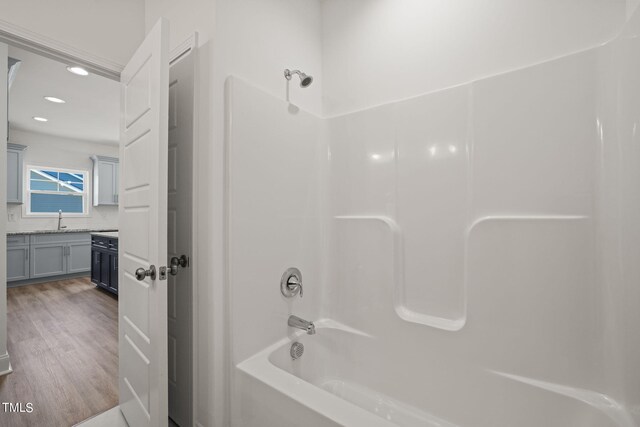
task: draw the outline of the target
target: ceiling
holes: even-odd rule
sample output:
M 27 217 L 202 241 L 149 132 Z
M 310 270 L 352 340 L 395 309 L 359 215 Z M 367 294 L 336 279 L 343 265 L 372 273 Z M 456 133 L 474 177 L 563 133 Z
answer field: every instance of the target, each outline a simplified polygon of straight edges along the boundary
M 9 120 L 11 129 L 25 130 L 91 142 L 118 144 L 119 138 L 119 118 L 120 106 L 119 83 L 103 77 L 91 74 L 84 77 L 73 74 L 65 70 L 68 65 L 15 47 L 9 47 L 9 56 L 22 61 L 9 93 Z M 44 100 L 45 95 L 66 100 L 65 104 L 57 104 Z M 38 122 L 32 119 L 36 116 L 47 118 L 49 122 Z

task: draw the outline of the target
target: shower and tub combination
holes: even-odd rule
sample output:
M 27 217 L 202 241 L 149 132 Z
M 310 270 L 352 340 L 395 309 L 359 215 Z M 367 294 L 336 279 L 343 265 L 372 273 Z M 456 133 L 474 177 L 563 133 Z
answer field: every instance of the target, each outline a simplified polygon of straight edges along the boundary
M 229 348 L 231 425 L 242 427 L 390 426 L 411 427 L 632 427 L 640 425 L 640 341 L 634 328 L 640 325 L 640 268 L 636 267 L 640 249 L 640 152 L 637 129 L 640 117 L 640 14 L 635 13 L 609 42 L 450 87 L 334 114 L 291 108 L 286 98 L 233 75 L 227 79 L 227 207 Z M 291 88 L 291 103 L 323 88 L 323 72 L 301 66 L 305 71 L 285 69 L 285 85 L 296 75 L 301 84 Z M 341 76 L 354 84 L 368 76 Z

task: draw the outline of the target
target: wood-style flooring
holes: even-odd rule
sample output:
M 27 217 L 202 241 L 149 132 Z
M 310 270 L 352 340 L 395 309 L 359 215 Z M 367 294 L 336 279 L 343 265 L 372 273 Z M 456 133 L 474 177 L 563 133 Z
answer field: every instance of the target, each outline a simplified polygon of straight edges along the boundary
M 8 346 L 13 372 L 0 378 L 0 402 L 33 403 L 33 413 L 5 413 L 0 405 L 0 427 L 69 427 L 87 418 L 107 410 L 118 404 L 118 349 L 117 300 L 114 296 L 95 287 L 87 277 L 12 288 L 7 289 L 8 325 Z

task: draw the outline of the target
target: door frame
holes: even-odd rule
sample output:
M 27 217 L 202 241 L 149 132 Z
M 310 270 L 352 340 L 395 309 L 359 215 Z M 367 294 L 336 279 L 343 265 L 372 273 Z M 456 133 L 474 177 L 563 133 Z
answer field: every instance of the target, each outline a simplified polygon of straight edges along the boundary
M 197 333 L 197 305 L 198 297 L 197 278 L 198 254 L 194 253 L 197 246 L 198 233 L 196 232 L 198 199 L 196 190 L 198 175 L 198 140 L 198 99 L 199 85 L 197 68 L 198 64 L 198 44 L 199 36 L 198 32 L 194 32 L 169 52 L 169 67 L 188 55 L 194 55 L 193 96 L 193 108 L 192 157 L 191 161 L 192 173 L 192 191 L 191 242 L 191 250 L 189 266 L 191 270 L 191 311 L 190 315 L 191 321 L 191 348 L 190 361 L 191 379 L 190 408 L 192 425 L 196 425 L 197 415 L 197 381 L 198 377 L 197 370 L 198 352 Z
M 84 67 L 90 72 L 119 82 L 124 65 L 100 57 L 86 51 L 75 48 L 67 44 L 31 31 L 4 20 L 0 19 L 0 42 L 32 52 L 64 63 L 74 64 Z M 190 267 L 192 271 L 192 332 L 192 408 L 193 420 L 197 420 L 197 380 L 198 376 L 197 351 L 198 347 L 196 331 L 198 327 L 197 319 L 198 269 L 197 255 L 195 251 L 197 239 L 196 224 L 196 217 L 198 210 L 198 199 L 194 190 L 192 210 L 192 250 Z M 178 60 L 183 56 L 198 49 L 198 34 L 195 32 L 169 52 L 170 64 Z M 196 180 L 199 175 L 199 165 L 197 154 L 199 150 L 198 123 L 198 102 L 194 100 L 194 120 L 193 145 L 194 155 L 192 161 L 192 167 L 194 179 L 194 189 L 197 184 Z M 0 175 L 0 213 L 6 206 L 6 176 Z M 0 226 L 0 254 L 6 259 L 6 230 L 3 222 Z M 0 141 L 0 160 L 6 161 L 6 141 Z M 0 302 L 6 297 L 6 280 L 0 280 Z M 197 95 L 199 85 L 199 73 L 195 72 L 194 79 L 194 91 Z M 0 325 L 6 324 L 7 313 L 5 308 L 0 314 Z M 11 372 L 10 367 L 8 372 L 0 372 L 0 376 Z
M 19 26 L 13 24 L 7 21 L 0 19 L 0 41 L 9 45 L 27 50 L 55 60 L 81 66 L 94 73 L 120 82 L 120 74 L 124 67 L 123 65 L 92 54 L 92 53 L 78 49 L 56 40 L 36 33 Z
M 7 279 L 6 274 L 7 270 L 6 265 L 7 250 L 6 227 L 7 209 L 6 204 L 7 196 L 6 192 L 7 184 L 6 174 L 4 172 L 0 174 L 0 217 L 3 221 L 0 221 L 0 271 L 5 271 L 5 277 L 0 277 L 0 376 L 8 374 L 12 372 L 10 360 L 10 356 L 7 349 L 8 336 L 7 323 Z M 7 148 L 8 120 L 0 119 L 0 164 L 6 165 L 7 159 Z M 2 61 L 5 63 L 0 64 L 0 81 L 2 85 L 0 88 L 1 98 L 8 98 L 8 88 L 6 83 L 7 67 L 7 62 Z M 0 102 L 0 116 L 8 115 L 8 102 Z M 8 58 L 8 44 L 2 43 L 0 46 L 0 56 L 4 57 L 5 52 Z

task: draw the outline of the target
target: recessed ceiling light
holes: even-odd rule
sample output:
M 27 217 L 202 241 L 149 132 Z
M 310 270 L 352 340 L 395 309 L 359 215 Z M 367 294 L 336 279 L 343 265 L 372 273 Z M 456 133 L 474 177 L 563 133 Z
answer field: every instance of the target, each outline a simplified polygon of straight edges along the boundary
M 61 104 L 66 103 L 66 101 L 62 99 L 55 97 L 49 96 L 45 96 L 44 99 L 53 103 L 57 103 Z
M 89 75 L 89 72 L 85 69 L 81 67 L 77 66 L 68 66 L 67 69 L 70 72 L 74 74 L 82 76 L 86 76 Z
M 34 116 L 33 119 L 40 122 L 47 122 L 48 120 L 47 118 L 39 117 L 38 116 Z

